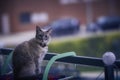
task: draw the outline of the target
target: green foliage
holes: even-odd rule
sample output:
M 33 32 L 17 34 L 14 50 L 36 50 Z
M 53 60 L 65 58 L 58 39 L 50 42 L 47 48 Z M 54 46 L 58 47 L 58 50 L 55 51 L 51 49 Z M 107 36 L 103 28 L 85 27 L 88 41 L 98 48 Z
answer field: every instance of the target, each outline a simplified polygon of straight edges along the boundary
M 89 38 L 79 39 L 78 38 L 73 40 L 69 40 L 69 39 L 66 41 L 61 41 L 60 43 L 60 41 L 56 43 L 52 42 L 49 46 L 49 50 L 50 52 L 61 53 L 73 51 L 77 53 L 77 55 L 84 56 L 98 57 L 102 57 L 103 53 L 105 53 L 107 51 L 111 51 L 115 53 L 118 59 L 119 56 L 120 58 L 119 52 L 120 54 L 120 48 L 119 50 L 120 46 L 120 35 L 119 33 L 115 33 L 115 34 L 106 35 L 93 37 Z

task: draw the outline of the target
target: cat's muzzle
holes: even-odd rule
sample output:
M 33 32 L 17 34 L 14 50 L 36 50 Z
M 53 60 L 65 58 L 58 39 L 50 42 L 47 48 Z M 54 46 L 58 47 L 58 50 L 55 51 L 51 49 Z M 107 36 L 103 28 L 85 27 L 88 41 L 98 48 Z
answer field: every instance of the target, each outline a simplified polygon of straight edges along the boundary
M 47 45 L 44 43 L 40 43 L 41 48 L 42 47 L 46 47 Z

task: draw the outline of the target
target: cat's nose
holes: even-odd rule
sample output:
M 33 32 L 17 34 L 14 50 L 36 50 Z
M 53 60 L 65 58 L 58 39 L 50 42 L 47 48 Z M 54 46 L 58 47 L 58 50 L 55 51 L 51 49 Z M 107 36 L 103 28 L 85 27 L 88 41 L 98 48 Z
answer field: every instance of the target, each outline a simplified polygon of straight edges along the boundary
M 40 43 L 41 46 L 44 47 L 47 45 L 44 43 Z

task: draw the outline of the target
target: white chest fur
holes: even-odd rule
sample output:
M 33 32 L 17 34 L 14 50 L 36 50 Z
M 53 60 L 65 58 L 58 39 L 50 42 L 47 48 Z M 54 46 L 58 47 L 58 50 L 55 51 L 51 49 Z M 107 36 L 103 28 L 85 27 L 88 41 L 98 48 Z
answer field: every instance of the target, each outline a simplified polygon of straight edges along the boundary
M 45 55 L 48 51 L 48 47 L 43 47 L 45 48 L 42 48 L 40 52 L 41 52 L 39 55 L 39 63 L 41 63 L 41 62 L 45 56 Z

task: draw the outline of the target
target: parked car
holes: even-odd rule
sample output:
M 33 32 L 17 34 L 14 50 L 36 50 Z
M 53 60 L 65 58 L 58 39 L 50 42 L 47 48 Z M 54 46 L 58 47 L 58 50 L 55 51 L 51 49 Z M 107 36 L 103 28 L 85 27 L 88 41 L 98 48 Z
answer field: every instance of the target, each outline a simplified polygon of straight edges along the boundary
M 68 18 L 66 19 L 60 19 L 56 21 L 55 21 L 52 23 L 51 24 L 53 31 L 52 32 L 52 36 L 62 36 L 67 35 L 74 34 L 79 32 L 80 25 L 80 21 L 78 19 L 72 18 Z
M 91 23 L 87 26 L 87 30 L 90 31 L 95 32 L 101 30 L 101 31 L 114 30 L 120 29 L 120 17 L 118 16 L 105 16 L 107 17 L 102 17 L 98 18 L 96 22 Z

